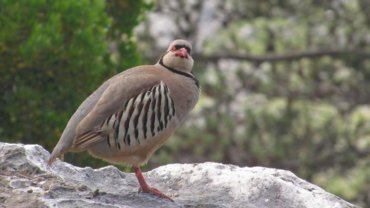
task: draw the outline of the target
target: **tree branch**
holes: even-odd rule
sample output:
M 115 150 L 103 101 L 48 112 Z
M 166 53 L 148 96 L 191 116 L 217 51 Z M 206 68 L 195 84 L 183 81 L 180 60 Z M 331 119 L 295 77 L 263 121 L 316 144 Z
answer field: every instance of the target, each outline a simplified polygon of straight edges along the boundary
M 273 54 L 261 55 L 239 54 L 210 54 L 212 55 L 197 54 L 193 55 L 197 61 L 209 61 L 213 62 L 217 61 L 221 59 L 231 59 L 243 61 L 249 61 L 257 63 L 268 62 L 292 61 L 299 60 L 305 58 L 319 58 L 325 56 L 333 57 L 348 56 L 356 56 L 365 59 L 370 59 L 370 51 L 356 50 L 318 50 L 314 51 L 308 51 L 292 53 L 282 54 Z

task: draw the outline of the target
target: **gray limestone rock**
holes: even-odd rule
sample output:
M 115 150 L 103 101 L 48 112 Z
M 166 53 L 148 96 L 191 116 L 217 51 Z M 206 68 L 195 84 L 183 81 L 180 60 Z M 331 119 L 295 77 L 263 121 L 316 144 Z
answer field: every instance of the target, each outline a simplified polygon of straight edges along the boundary
M 69 207 L 110 208 L 125 207 L 176 207 L 219 208 L 228 207 L 259 208 L 269 207 L 274 208 L 351 208 L 355 206 L 324 190 L 299 178 L 289 171 L 258 167 L 242 167 L 214 163 L 190 164 L 176 164 L 166 165 L 145 173 L 148 183 L 172 197 L 174 202 L 158 198 L 149 194 L 138 193 L 138 183 L 133 173 L 124 173 L 112 166 L 97 169 L 76 167 L 70 164 L 58 160 L 49 168 L 46 163 L 49 153 L 39 145 L 10 144 L 0 142 L 0 207 Z

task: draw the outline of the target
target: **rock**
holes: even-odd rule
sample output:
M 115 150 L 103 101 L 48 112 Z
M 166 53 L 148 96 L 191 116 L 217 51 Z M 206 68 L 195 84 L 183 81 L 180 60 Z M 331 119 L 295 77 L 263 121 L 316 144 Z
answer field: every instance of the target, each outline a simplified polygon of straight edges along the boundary
M 304 207 L 315 208 L 351 208 L 356 206 L 349 203 L 332 194 L 326 192 L 322 189 L 299 178 L 289 171 L 258 167 L 240 167 L 209 162 L 200 164 L 176 164 L 166 165 L 145 173 L 148 183 L 172 197 L 175 202 L 160 199 L 148 194 L 138 193 L 138 183 L 133 173 L 124 173 L 112 166 L 97 169 L 76 167 L 70 164 L 58 160 L 49 168 L 46 163 L 49 153 L 39 145 L 10 144 L 0 142 L 0 207 L 87 207 L 91 208 L 143 207 L 184 207 L 188 208 L 195 207 L 201 208 L 214 207 L 232 207 L 255 208 L 271 207 L 276 208 Z

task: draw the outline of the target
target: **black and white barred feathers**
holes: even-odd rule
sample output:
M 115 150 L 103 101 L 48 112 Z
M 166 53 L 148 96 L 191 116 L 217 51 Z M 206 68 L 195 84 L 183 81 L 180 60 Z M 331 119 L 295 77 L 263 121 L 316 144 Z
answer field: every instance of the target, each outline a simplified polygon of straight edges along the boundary
M 147 139 L 155 136 L 164 129 L 175 115 L 175 107 L 168 88 L 162 81 L 157 85 L 153 86 L 150 90 L 143 92 L 128 100 L 122 103 L 123 109 L 109 116 L 101 125 L 100 132 L 105 132 L 105 139 L 110 147 L 116 147 L 120 150 L 123 145 L 131 145 L 134 143 L 140 144 L 143 139 Z

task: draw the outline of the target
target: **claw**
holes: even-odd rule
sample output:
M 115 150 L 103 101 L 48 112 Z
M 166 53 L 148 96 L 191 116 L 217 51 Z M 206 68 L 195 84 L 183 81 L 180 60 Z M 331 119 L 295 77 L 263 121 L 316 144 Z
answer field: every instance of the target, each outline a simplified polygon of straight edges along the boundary
M 152 187 L 149 187 L 145 180 L 139 167 L 137 166 L 133 166 L 134 171 L 140 185 L 139 192 L 148 193 L 157 196 L 157 197 L 167 199 L 173 202 L 173 200 L 168 196 L 164 194 L 157 189 Z
M 139 190 L 144 193 L 147 193 L 157 196 L 157 197 L 167 199 L 173 202 L 173 200 L 168 196 L 164 194 L 157 189 L 152 187 L 148 187 L 144 189 L 142 188 L 139 189 Z

